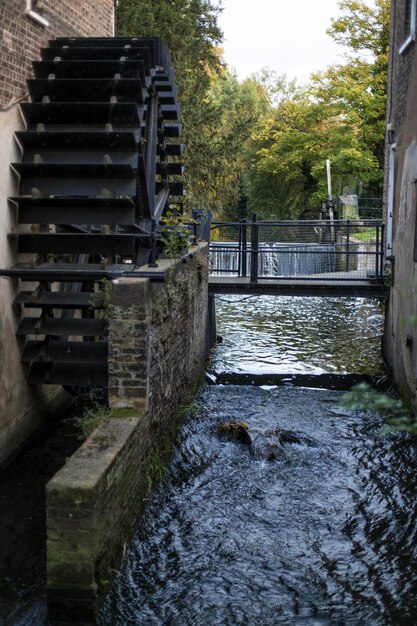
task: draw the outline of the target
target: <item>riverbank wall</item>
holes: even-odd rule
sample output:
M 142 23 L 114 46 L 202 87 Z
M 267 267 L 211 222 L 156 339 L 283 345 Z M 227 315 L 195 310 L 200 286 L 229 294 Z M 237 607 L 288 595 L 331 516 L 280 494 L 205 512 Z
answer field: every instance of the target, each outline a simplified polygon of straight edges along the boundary
M 55 626 L 92 624 L 134 531 L 137 520 L 155 479 L 159 477 L 172 448 L 181 419 L 181 409 L 189 400 L 204 372 L 207 352 L 208 286 L 208 244 L 202 244 L 181 260 L 158 260 L 158 271 L 164 270 L 165 282 L 160 284 L 139 278 L 121 279 L 112 283 L 111 301 L 107 311 L 109 324 L 109 397 L 111 414 L 98 427 L 65 466 L 47 485 L 47 524 L 48 604 L 51 623 Z
M 407 16 L 408 3 L 393 0 L 391 6 L 390 53 L 389 57 L 387 111 L 385 169 L 385 217 L 387 236 L 387 260 L 390 265 L 390 295 L 387 301 L 383 347 L 383 354 L 395 384 L 408 407 L 417 415 L 417 229 L 416 204 L 417 156 L 417 133 L 416 129 L 417 115 L 417 60 L 415 37 L 417 16 L 415 10 Z

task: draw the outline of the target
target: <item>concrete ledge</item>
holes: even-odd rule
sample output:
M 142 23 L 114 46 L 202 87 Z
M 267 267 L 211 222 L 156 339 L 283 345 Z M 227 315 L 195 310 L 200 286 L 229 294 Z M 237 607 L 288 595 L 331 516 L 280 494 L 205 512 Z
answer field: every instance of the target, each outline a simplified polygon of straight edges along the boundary
M 82 624 L 91 622 L 98 608 L 99 599 L 111 583 L 112 570 L 119 566 L 124 553 L 125 545 L 130 539 L 139 510 L 140 491 L 138 429 L 139 416 L 135 417 L 111 418 L 102 423 L 61 470 L 48 484 L 46 489 L 48 538 L 47 543 L 48 601 L 52 624 Z

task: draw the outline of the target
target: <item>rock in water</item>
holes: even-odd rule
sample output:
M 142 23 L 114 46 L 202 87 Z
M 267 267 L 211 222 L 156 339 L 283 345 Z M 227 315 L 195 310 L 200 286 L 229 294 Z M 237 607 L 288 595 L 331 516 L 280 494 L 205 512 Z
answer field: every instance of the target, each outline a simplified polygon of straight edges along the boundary
M 286 455 L 283 442 L 290 443 L 307 443 L 307 438 L 294 432 L 277 429 L 263 432 L 251 429 L 246 422 L 230 421 L 221 423 L 218 427 L 219 433 L 223 438 L 245 444 L 249 446 L 256 459 L 267 460 L 276 460 L 284 458 Z
M 273 433 L 264 432 L 266 433 L 254 432 L 251 437 L 251 442 L 250 447 L 256 459 L 268 460 L 269 461 L 281 459 L 285 457 L 286 455 L 280 436 Z

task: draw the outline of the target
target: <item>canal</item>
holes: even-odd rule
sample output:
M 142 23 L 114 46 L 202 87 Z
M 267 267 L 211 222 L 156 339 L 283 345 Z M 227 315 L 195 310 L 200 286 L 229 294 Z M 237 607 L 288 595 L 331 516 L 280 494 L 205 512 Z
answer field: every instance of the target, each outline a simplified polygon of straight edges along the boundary
M 402 433 L 383 434 L 380 417 L 342 408 L 340 391 L 283 386 L 223 385 L 205 384 L 190 410 L 165 478 L 151 500 L 101 613 L 100 626 L 298 625 L 323 626 L 332 624 L 355 626 L 411 625 L 417 623 L 416 521 L 415 502 L 417 491 L 415 439 Z M 227 298 L 217 303 L 218 331 L 223 340 L 217 346 L 208 370 L 212 383 L 221 371 L 252 373 L 381 374 L 380 349 L 383 316 L 375 301 L 262 297 L 257 299 Z M 255 460 L 248 446 L 219 438 L 218 425 L 229 420 L 243 421 L 260 432 L 280 427 L 305 435 L 304 443 L 285 444 L 286 458 L 273 462 Z
M 221 337 L 208 368 L 208 378 L 190 407 L 164 479 L 151 499 L 100 614 L 98 626 L 265 626 L 282 625 L 331 626 L 410 626 L 417 623 L 416 519 L 417 461 L 415 439 L 402 433 L 384 434 L 379 416 L 342 408 L 340 391 L 285 385 L 213 385 L 222 373 L 249 374 L 384 375 L 379 354 L 383 320 L 381 307 L 374 301 L 357 299 L 224 297 L 217 299 L 218 332 Z M 34 443 L 9 471 L 1 486 L 2 510 L 1 534 L 16 565 L 4 574 L 0 591 L 0 624 L 10 626 L 45 626 L 44 518 L 42 512 L 42 488 L 32 495 L 30 515 L 23 502 L 32 475 L 40 486 L 63 458 L 58 461 L 51 440 Z M 272 462 L 255 459 L 248 446 L 219 437 L 219 423 L 241 420 L 260 432 L 282 427 L 304 436 L 300 443 L 285 443 L 286 458 Z M 13 501 L 13 482 L 23 486 L 19 501 Z M 24 510 L 24 519 L 14 522 Z

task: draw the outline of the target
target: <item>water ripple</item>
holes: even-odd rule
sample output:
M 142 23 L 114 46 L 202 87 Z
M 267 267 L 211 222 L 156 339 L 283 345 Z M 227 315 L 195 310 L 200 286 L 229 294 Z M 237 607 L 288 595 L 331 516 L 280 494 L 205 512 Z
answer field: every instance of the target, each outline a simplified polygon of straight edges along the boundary
M 320 390 L 285 388 L 210 387 L 201 391 L 199 413 L 186 423 L 166 481 L 155 494 L 100 617 L 100 626 L 172 626 L 241 625 L 374 626 L 411 625 L 417 623 L 417 571 L 410 565 L 416 562 L 417 514 L 414 504 L 417 482 L 415 467 L 417 459 L 415 441 L 408 435 L 381 436 L 381 424 L 376 417 L 354 413 L 338 407 L 339 393 Z M 287 457 L 283 462 L 257 462 L 245 445 L 219 440 L 215 426 L 225 419 L 244 418 L 252 428 L 266 429 L 278 426 L 302 432 L 315 441 L 313 445 L 286 445 Z
M 379 374 L 381 370 L 380 361 L 381 340 L 383 328 L 383 312 L 377 302 L 369 299 L 341 298 L 314 298 L 261 296 L 246 302 L 243 310 L 240 297 L 231 296 L 216 300 L 218 331 L 224 341 L 218 346 L 211 366 L 212 370 L 257 373 L 356 373 Z

